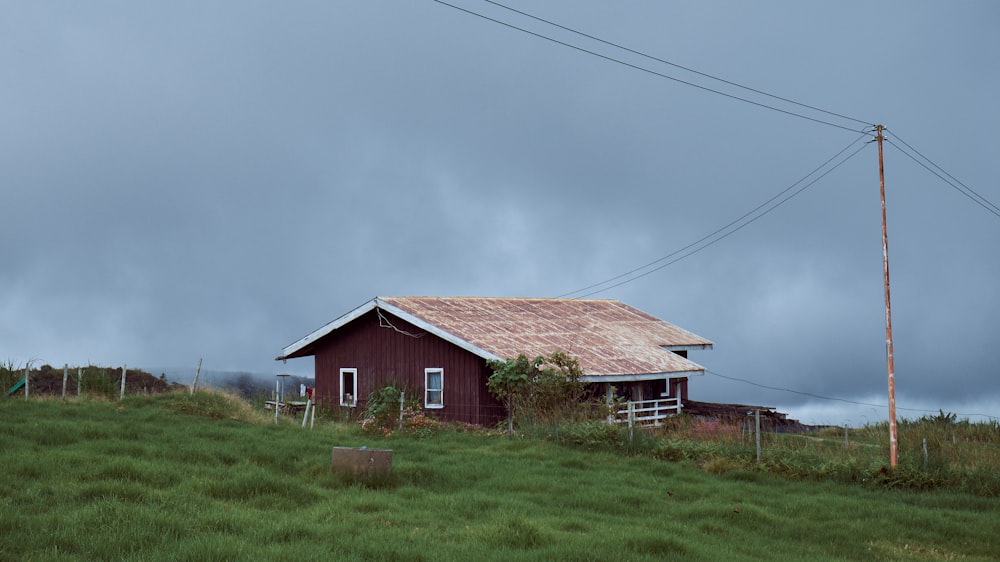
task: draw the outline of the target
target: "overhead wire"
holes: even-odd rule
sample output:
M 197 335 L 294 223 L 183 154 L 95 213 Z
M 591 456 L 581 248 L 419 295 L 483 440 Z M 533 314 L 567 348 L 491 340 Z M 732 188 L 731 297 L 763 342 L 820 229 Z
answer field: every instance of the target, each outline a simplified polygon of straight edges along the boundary
M 487 3 L 531 19 L 626 52 L 737 88 L 812 111 L 864 125 L 865 129 L 858 129 L 742 97 L 669 75 L 530 30 L 442 0 L 433 0 L 440 4 L 529 35 L 636 70 L 738 101 L 798 118 L 837 128 L 861 133 L 863 137 L 867 135 L 871 122 L 799 102 L 731 81 L 630 48 L 508 6 L 494 0 L 482 0 Z M 860 140 L 859 138 L 792 185 L 733 221 L 692 243 L 656 260 L 616 276 L 559 296 L 564 297 L 601 287 L 613 281 L 624 280 L 577 297 L 584 298 L 632 282 L 673 264 L 715 244 L 758 220 L 814 184 L 852 158 L 863 149 L 863 145 L 793 193 L 757 215 L 753 215 L 822 169 Z M 894 135 L 906 149 L 887 139 L 887 142 L 951 187 L 995 215 L 1000 216 L 1000 207 L 957 179 L 898 136 Z M 869 403 L 765 385 L 707 370 L 710 374 L 726 379 L 742 382 L 763 388 L 787 392 L 821 399 L 874 407 L 887 407 L 886 405 Z M 688 250 L 692 250 L 652 269 L 646 269 Z M 934 412 L 930 410 L 899 407 L 899 411 Z M 957 414 L 964 416 L 981 416 L 995 420 L 997 417 L 984 414 Z
M 853 400 L 833 397 L 829 397 L 812 393 L 785 388 L 766 385 L 745 379 L 723 375 L 717 372 L 705 369 L 706 373 L 728 380 L 740 382 L 761 388 L 786 392 L 825 400 L 836 401 L 859 405 L 878 407 L 888 407 L 884 405 L 862 402 Z
M 844 130 L 860 133 L 864 130 L 839 124 L 793 111 L 784 109 L 718 90 L 647 68 L 564 41 L 504 21 L 442 0 L 431 0 L 437 3 L 480 18 L 527 34 L 572 49 L 615 63 L 656 76 L 718 95 L 791 116 Z M 859 120 L 858 123 L 866 123 Z
M 606 40 L 598 37 L 558 23 L 503 4 L 494 0 L 482 0 L 488 3 L 518 14 L 609 46 L 701 76 L 761 95 L 804 108 L 872 127 L 872 122 L 858 119 L 843 114 L 830 111 L 770 93 L 728 80 L 658 57 L 636 50 L 618 43 Z
M 398 328 L 394 325 L 383 315 L 381 310 L 376 307 L 375 310 L 379 319 L 379 328 L 389 328 L 401 334 L 417 339 L 424 337 L 427 332 L 413 333 Z
M 562 298 L 587 291 L 627 277 L 622 281 L 587 293 L 574 298 L 585 298 L 634 281 L 680 261 L 703 250 L 728 237 L 763 217 L 796 196 L 845 163 L 864 148 L 868 144 L 863 144 L 852 153 L 786 197 L 766 209 L 764 208 L 822 170 L 869 134 L 865 132 L 823 163 L 777 194 L 736 219 L 695 241 L 658 259 L 626 272 L 594 284 L 561 295 L 557 298 Z M 693 248 L 695 249 L 652 269 L 646 269 Z M 636 275 L 630 276 L 644 270 L 648 270 Z M 743 220 L 753 217 L 740 224 Z M 755 216 L 760 210 L 764 210 Z
M 893 133 L 894 137 L 907 148 L 901 147 L 887 136 L 885 140 L 909 158 L 951 187 L 991 213 L 1000 217 L 1000 207 L 995 204 L 950 174 L 909 144 L 893 131 L 886 129 Z M 911 151 L 919 157 L 914 156 Z
M 859 131 L 852 128 L 772 106 L 701 85 L 634 64 L 575 45 L 442 0 L 433 0 L 440 4 L 523 33 L 637 70 L 716 94 L 778 112 L 839 128 L 867 134 L 867 129 Z M 578 30 L 509 6 L 494 0 L 482 0 L 489 4 L 551 26 L 609 46 L 719 82 L 800 107 L 868 126 L 869 122 L 776 95 L 687 67 Z M 889 143 L 944 182 L 996 216 L 1000 216 L 1000 207 L 964 184 L 896 135 L 896 138 L 910 150 L 908 151 L 887 138 Z M 671 254 L 610 279 L 564 295 L 571 295 L 635 273 L 686 250 L 730 227 L 744 216 L 715 232 Z M 719 240 L 704 245 L 708 247 Z M 727 234 L 718 239 L 726 238 Z
M 729 80 L 637 50 L 616 42 L 607 40 L 585 32 L 504 4 L 495 0 L 481 0 L 484 2 L 511 12 L 623 51 L 741 89 L 817 112 L 872 127 L 871 122 L 804 103 Z M 714 93 L 777 111 L 834 126 L 838 125 L 729 94 L 647 69 L 565 42 L 441 0 L 434 0 L 438 3 L 481 18 L 573 49 L 636 69 L 653 74 Z M 940 179 L 993 214 L 1000 216 L 1000 207 L 960 181 L 928 158 L 890 129 L 885 129 L 892 132 L 901 143 L 920 158 L 919 159 L 887 138 L 888 142 Z
M 705 372 L 714 376 L 733 381 L 740 382 L 761 388 L 791 393 L 815 398 L 825 400 L 842 402 L 850 404 L 882 408 L 888 408 L 887 404 L 877 404 L 835 397 L 831 397 L 797 390 L 781 387 L 766 385 L 746 379 L 724 375 L 717 372 L 705 369 Z M 956 415 L 969 417 L 974 416 L 989 418 L 992 420 L 1000 419 L 1000 417 L 987 414 L 977 413 L 956 413 Z M 906 408 L 897 406 L 897 410 L 909 411 L 927 413 L 934 413 L 934 410 L 914 408 Z

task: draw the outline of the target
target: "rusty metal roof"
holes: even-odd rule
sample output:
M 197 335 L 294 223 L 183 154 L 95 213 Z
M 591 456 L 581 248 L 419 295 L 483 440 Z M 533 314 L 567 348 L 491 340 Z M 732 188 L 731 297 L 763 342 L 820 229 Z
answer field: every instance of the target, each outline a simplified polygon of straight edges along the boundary
M 374 308 L 383 310 L 487 359 L 502 359 L 524 354 L 531 357 L 561 350 L 578 358 L 586 378 L 627 380 L 653 374 L 701 374 L 704 368 L 668 349 L 711 348 L 712 342 L 616 300 L 600 299 L 509 298 L 491 297 L 378 297 L 284 349 L 279 359 L 305 355 L 315 342 L 345 324 Z

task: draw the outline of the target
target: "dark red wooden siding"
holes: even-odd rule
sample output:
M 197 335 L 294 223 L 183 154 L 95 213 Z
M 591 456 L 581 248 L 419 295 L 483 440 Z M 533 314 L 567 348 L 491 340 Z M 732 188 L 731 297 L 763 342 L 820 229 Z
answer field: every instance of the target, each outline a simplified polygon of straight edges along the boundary
M 442 368 L 444 372 L 444 408 L 428 410 L 442 420 L 491 425 L 506 416 L 504 408 L 487 390 L 486 381 L 490 373 L 485 360 L 383 311 L 382 313 L 394 327 L 381 326 L 377 312 L 373 310 L 335 331 L 316 344 L 315 358 L 316 394 L 321 402 L 338 405 L 340 368 L 357 368 L 357 384 L 358 408 L 363 408 L 365 399 L 371 391 L 392 384 L 402 385 L 407 390 L 418 393 L 421 405 L 424 399 L 424 368 Z

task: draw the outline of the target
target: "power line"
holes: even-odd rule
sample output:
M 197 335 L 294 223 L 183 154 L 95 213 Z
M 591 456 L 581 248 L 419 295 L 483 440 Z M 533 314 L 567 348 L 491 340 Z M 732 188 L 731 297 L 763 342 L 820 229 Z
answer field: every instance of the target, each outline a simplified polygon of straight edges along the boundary
M 885 405 L 869 403 L 834 397 L 829 397 L 811 393 L 780 387 L 771 386 L 758 383 L 745 379 L 723 375 L 705 368 L 706 373 L 725 379 L 740 382 L 761 388 L 786 392 L 826 400 L 843 402 L 858 405 L 878 407 L 886 407 Z
M 902 153 L 922 167 L 943 181 L 951 187 L 988 211 L 996 216 L 1000 217 L 1000 208 L 998 208 L 991 202 L 970 189 L 963 189 L 957 186 L 942 175 L 892 141 L 887 139 L 888 143 L 899 149 Z
M 810 187 L 831 172 L 845 163 L 864 148 L 868 144 L 863 144 L 855 151 L 789 195 L 738 226 L 732 227 L 750 217 L 823 169 L 866 136 L 866 132 L 807 174 L 763 203 L 722 227 L 688 245 L 646 264 L 600 282 L 561 295 L 557 298 L 565 297 L 590 290 L 627 277 L 622 281 L 582 295 L 576 298 L 584 298 L 629 283 L 680 261 L 724 239 L 758 220 Z M 634 276 L 630 276 L 679 254 L 683 254 L 659 266 Z
M 852 117 L 799 102 L 731 81 L 636 50 L 615 42 L 609 41 L 586 33 L 508 6 L 493 0 L 482 0 L 488 3 L 535 20 L 581 36 L 628 52 L 658 62 L 710 79 L 768 97 L 808 109 L 868 126 L 872 126 L 872 122 L 857 119 Z
M 483 0 L 484 2 L 548 25 L 615 48 L 713 80 L 757 94 L 831 116 L 870 126 L 870 122 L 793 100 L 700 71 L 578 30 L 509 6 L 494 0 Z M 575 45 L 441 0 L 433 0 L 438 3 L 494 23 L 597 57 L 683 84 L 764 108 L 838 128 L 859 132 L 855 129 L 772 106 L 710 88 L 658 72 Z M 905 155 L 953 188 L 961 193 L 996 216 L 1000 216 L 1000 207 L 960 181 L 896 135 L 897 139 L 917 156 L 915 156 L 889 139 L 885 139 Z
M 770 110 L 828 126 L 858 133 L 864 132 L 862 130 L 835 123 L 748 99 L 688 81 L 606 55 L 536 32 L 509 23 L 441 0 L 432 0 L 437 3 L 480 18 L 527 34 L 554 43 L 615 63 L 659 77 L 729 98 Z
M 887 404 L 880 404 L 870 403 L 835 397 L 830 397 L 812 393 L 781 387 L 766 385 L 745 379 L 724 375 L 720 373 L 705 369 L 706 373 L 725 379 L 733 381 L 740 382 L 761 388 L 791 393 L 829 401 L 836 401 L 850 404 L 882 408 L 887 408 Z M 999 419 L 998 417 L 980 413 L 956 413 L 957 416 L 962 416 L 967 417 L 976 416 L 988 418 L 992 420 Z M 896 407 L 897 409 L 907 411 L 927 413 L 933 413 L 936 411 L 924 409 Z
M 729 229 L 766 206 L 827 165 L 858 141 L 856 140 L 818 168 L 764 203 L 734 221 L 691 244 L 659 259 L 612 278 L 566 294 L 562 297 L 589 290 L 619 279 L 627 278 L 617 283 L 580 296 L 582 298 L 626 284 L 664 268 L 711 246 L 758 220 L 800 193 L 852 158 L 863 149 L 864 145 L 796 191 L 747 221 L 726 232 Z M 540 33 L 440 0 L 433 0 L 439 4 L 562 46 L 662 78 L 732 99 L 795 117 L 837 128 L 867 134 L 867 130 L 861 130 L 728 93 L 631 63 Z M 632 49 L 510 7 L 493 0 L 483 0 L 495 6 L 623 51 L 766 97 L 841 119 L 869 126 L 870 122 L 802 103 L 727 80 Z M 954 177 L 900 138 L 902 143 L 921 159 L 889 140 L 888 142 L 950 186 L 999 217 L 999 207 Z M 788 389 L 763 385 L 705 370 L 713 375 L 770 389 L 789 392 L 821 399 L 878 407 L 887 406 L 824 396 Z M 692 250 L 653 269 L 642 270 L 692 248 Z M 928 412 L 934 411 L 909 408 L 898 408 L 905 411 Z M 997 419 L 985 414 L 958 414 L 965 416 L 980 416 Z
M 948 185 L 988 211 L 996 216 L 1000 217 L 1000 207 L 993 203 L 983 196 L 957 179 L 914 148 L 893 131 L 894 136 L 907 148 L 905 149 L 887 138 L 887 142 L 900 150 L 903 154 L 940 179 Z M 906 150 L 907 149 L 918 155 L 919 159 Z

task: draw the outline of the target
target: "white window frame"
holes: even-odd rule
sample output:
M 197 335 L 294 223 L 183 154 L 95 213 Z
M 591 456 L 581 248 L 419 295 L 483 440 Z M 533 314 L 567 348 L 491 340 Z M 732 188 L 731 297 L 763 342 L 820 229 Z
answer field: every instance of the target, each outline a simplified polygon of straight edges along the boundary
M 356 407 L 357 403 L 358 386 L 357 373 L 357 368 L 341 368 L 339 371 L 338 385 L 339 391 L 339 402 L 341 406 L 348 407 Z M 352 374 L 352 383 L 353 393 L 350 400 L 345 400 L 344 379 L 345 374 Z
M 434 368 L 425 368 L 424 393 L 424 407 L 430 409 L 437 409 L 444 408 L 444 368 L 432 367 Z M 440 375 L 440 388 L 431 389 L 429 386 L 430 375 L 436 373 Z M 432 403 L 430 400 L 430 392 L 440 392 L 440 401 L 436 403 Z

